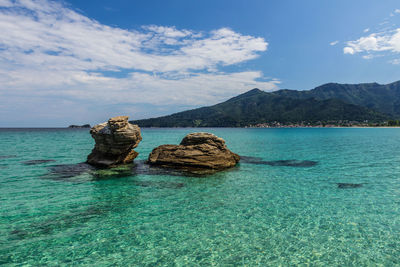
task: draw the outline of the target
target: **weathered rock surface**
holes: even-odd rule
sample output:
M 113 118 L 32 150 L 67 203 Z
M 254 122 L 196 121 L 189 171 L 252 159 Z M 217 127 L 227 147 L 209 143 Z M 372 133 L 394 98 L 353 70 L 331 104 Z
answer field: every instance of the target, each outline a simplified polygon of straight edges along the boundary
M 240 159 L 239 155 L 232 152 L 227 148 L 223 139 L 209 133 L 203 133 L 191 133 L 184 137 L 179 145 L 162 145 L 154 149 L 150 154 L 148 160 L 149 164 L 175 168 L 205 170 L 220 170 L 232 167 L 238 163 Z
M 99 124 L 91 128 L 90 132 L 95 141 L 95 146 L 91 153 L 87 159 L 87 163 L 97 166 L 110 167 L 132 162 L 137 157 L 138 153 L 134 150 L 142 139 L 139 126 L 128 123 L 128 116 L 119 116 L 109 119 L 108 122 Z

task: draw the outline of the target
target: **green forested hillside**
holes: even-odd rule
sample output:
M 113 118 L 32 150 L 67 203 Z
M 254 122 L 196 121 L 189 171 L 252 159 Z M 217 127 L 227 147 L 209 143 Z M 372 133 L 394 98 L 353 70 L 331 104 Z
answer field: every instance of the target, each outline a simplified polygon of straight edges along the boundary
M 274 92 L 277 95 L 301 99 L 313 97 L 319 100 L 334 99 L 339 99 L 347 103 L 358 105 L 365 107 L 370 108 L 382 113 L 388 114 L 396 118 L 400 118 L 400 81 L 384 85 L 376 83 L 352 84 L 346 84 L 328 83 L 308 91 L 282 90 Z
M 241 127 L 255 124 L 272 122 L 276 121 L 282 123 L 292 123 L 307 122 L 314 123 L 320 121 L 338 121 L 342 120 L 353 121 L 382 121 L 391 117 L 369 108 L 348 103 L 336 97 L 325 99 L 328 93 L 321 94 L 321 96 L 307 95 L 310 91 L 303 92 L 299 91 L 285 90 L 269 93 L 257 89 L 253 89 L 245 93 L 230 99 L 225 102 L 212 106 L 195 109 L 177 113 L 167 116 L 149 119 L 132 121 L 142 127 Z

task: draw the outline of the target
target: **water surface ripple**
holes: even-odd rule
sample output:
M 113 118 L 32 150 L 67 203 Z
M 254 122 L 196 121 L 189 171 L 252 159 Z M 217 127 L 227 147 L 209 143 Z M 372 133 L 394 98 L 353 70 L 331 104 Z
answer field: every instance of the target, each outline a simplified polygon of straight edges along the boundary
M 143 266 L 258 266 L 289 266 L 307 264 L 318 266 L 394 266 L 400 263 L 400 129 L 202 129 L 224 138 L 232 151 L 247 156 L 236 168 L 207 176 L 192 176 L 175 172 L 164 172 L 146 167 L 143 162 L 154 147 L 163 144 L 176 144 L 188 133 L 199 129 L 142 129 L 143 140 L 137 149 L 139 153 L 137 164 L 113 171 L 95 170 L 82 165 L 94 145 L 87 129 L 1 129 L 0 137 L 0 265 L 38 265 Z

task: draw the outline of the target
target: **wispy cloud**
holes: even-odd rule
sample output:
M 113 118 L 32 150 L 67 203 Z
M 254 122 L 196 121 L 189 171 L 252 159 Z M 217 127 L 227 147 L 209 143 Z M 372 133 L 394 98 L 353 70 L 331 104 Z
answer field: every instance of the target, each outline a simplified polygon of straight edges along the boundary
M 386 18 L 383 23 L 380 23 L 375 32 L 369 33 L 371 28 L 368 28 L 363 31 L 366 35 L 352 41 L 348 41 L 343 49 L 344 54 L 351 54 L 349 55 L 359 54 L 365 59 L 370 59 L 378 57 L 388 56 L 393 58 L 387 61 L 393 64 L 397 64 L 393 62 L 398 62 L 398 60 L 392 57 L 398 57 L 400 53 L 400 27 L 399 29 L 393 21 L 392 26 L 387 26 L 390 21 Z M 396 14 L 400 13 L 400 9 L 396 9 L 392 14 Z
M 222 67 L 241 63 L 257 58 L 263 52 L 267 50 L 268 44 L 263 38 L 239 34 L 230 28 L 221 28 L 206 33 L 166 26 L 150 25 L 135 29 L 125 29 L 104 25 L 77 12 L 59 2 L 43 0 L 0 0 L 0 95 L 6 96 L 9 101 L 13 101 L 13 97 L 52 96 L 64 96 L 72 98 L 111 103 L 122 101 L 126 103 L 174 104 L 197 105 L 210 104 L 254 87 L 269 90 L 277 88 L 278 80 L 266 79 L 260 71 L 223 72 Z
M 329 45 L 334 46 L 340 42 L 337 40 L 329 43 L 331 44 Z

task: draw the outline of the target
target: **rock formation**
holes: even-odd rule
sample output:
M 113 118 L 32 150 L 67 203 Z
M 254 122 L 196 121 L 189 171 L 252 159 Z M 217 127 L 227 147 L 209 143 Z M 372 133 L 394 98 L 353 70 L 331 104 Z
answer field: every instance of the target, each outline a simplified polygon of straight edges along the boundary
M 223 139 L 209 133 L 203 133 L 191 133 L 184 137 L 179 145 L 162 145 L 154 149 L 150 154 L 148 160 L 149 164 L 188 170 L 214 170 L 212 171 L 220 170 L 235 166 L 240 161 L 240 156 L 232 152 L 227 148 Z
M 134 150 L 142 139 L 140 129 L 137 125 L 130 124 L 128 121 L 128 116 L 120 116 L 109 119 L 108 122 L 99 124 L 91 128 L 90 132 L 95 141 L 95 146 L 91 153 L 87 159 L 87 163 L 97 166 L 106 167 L 112 167 L 117 165 L 132 162 L 137 157 L 138 153 Z

